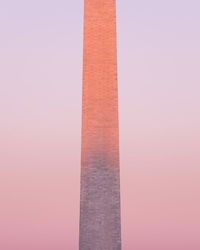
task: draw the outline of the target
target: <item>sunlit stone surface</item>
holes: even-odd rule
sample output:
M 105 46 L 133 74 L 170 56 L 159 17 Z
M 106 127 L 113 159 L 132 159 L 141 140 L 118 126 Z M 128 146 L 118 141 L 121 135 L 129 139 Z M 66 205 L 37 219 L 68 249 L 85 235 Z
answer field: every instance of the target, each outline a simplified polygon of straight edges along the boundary
M 81 189 L 80 212 L 80 231 L 79 250 L 121 250 L 120 202 L 119 158 L 118 112 L 117 68 L 116 29 L 116 11 L 115 0 L 85 0 L 84 27 L 83 83 L 82 123 L 82 148 L 81 171 Z

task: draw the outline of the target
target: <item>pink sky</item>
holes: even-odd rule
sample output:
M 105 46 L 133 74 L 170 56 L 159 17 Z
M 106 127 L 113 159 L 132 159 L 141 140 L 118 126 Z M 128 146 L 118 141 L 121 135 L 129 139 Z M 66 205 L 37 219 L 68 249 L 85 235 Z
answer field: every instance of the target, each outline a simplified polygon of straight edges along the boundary
M 78 249 L 80 158 L 82 63 L 83 1 L 39 1 L 12 0 L 0 2 L 0 21 L 1 25 L 0 56 L 0 114 L 0 250 L 65 250 L 73 250 Z M 117 5 L 118 43 L 119 95 L 122 216 L 122 232 L 123 250 L 200 250 L 199 232 L 200 228 L 200 117 L 199 113 L 200 101 L 200 76 L 199 72 L 200 56 L 200 19 L 199 15 L 200 3 L 194 0 L 189 1 L 171 0 L 165 2 L 156 0 L 150 1 L 144 0 L 137 3 L 133 1 L 119 1 Z

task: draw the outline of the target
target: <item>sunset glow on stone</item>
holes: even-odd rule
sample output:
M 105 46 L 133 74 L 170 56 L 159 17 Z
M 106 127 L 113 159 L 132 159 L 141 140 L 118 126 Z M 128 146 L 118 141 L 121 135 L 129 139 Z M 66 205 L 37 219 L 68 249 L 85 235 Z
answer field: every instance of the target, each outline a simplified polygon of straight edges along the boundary
M 111 0 L 85 0 L 84 29 L 83 81 L 82 126 L 82 150 L 81 173 L 81 200 L 80 223 L 80 250 L 117 250 L 121 249 L 120 203 L 119 159 L 118 109 L 117 67 L 116 30 L 116 12 L 115 1 Z

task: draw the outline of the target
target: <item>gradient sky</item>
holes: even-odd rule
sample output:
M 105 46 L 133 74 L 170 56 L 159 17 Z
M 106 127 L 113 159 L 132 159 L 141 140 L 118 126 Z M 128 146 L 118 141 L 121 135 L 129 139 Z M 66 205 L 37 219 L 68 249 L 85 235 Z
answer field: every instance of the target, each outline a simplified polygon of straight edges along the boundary
M 83 17 L 83 0 L 72 1 L 56 0 L 37 0 L 33 1 L 17 0 L 7 0 L 0 3 L 0 152 L 0 250 L 78 250 L 80 157 L 81 107 Z M 199 0 L 179 0 L 157 1 L 143 0 L 139 1 L 117 1 L 118 58 L 119 84 L 121 171 L 122 219 L 123 250 L 200 250 L 200 233 L 200 114 L 199 110 L 200 104 L 200 4 Z

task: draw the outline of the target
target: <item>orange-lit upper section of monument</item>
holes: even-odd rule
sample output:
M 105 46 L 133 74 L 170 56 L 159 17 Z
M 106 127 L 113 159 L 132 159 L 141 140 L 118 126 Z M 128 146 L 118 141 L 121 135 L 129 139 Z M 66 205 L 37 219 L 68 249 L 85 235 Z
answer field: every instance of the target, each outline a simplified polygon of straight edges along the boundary
M 117 78 L 117 59 L 116 36 L 116 9 L 114 0 L 85 0 L 84 25 L 84 41 L 83 64 L 83 87 L 82 120 L 82 166 L 87 167 L 90 161 L 95 162 L 95 160 L 105 159 L 118 164 L 119 147 L 118 138 L 118 101 Z

